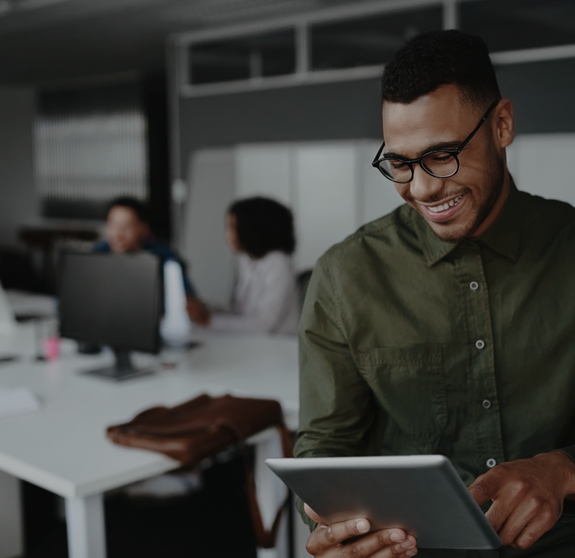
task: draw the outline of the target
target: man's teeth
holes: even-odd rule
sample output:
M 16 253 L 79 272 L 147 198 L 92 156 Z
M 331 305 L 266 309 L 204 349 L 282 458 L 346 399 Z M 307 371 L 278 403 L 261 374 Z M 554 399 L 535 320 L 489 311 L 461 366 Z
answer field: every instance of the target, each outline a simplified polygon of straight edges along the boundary
M 462 195 L 461 195 L 456 198 L 439 206 L 429 207 L 429 210 L 435 213 L 438 213 L 444 211 L 457 204 L 461 199 Z

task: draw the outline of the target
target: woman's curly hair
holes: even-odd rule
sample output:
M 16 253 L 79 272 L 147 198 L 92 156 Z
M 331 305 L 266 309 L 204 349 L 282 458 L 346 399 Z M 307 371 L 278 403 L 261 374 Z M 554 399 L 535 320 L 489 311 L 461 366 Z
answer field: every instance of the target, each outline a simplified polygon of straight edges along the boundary
M 293 220 L 293 215 L 290 209 L 275 200 L 259 196 L 236 201 L 228 208 L 228 214 L 234 215 L 236 219 L 236 228 L 239 242 L 243 250 L 254 259 L 259 259 L 273 251 L 280 251 L 289 255 L 293 254 L 296 245 Z

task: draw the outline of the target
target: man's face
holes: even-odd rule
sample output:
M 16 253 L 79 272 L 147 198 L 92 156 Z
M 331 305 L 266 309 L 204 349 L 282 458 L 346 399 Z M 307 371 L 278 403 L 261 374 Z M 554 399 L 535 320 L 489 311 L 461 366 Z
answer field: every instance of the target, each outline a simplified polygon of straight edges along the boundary
M 401 197 L 423 217 L 438 237 L 451 242 L 481 234 L 496 218 L 504 204 L 509 188 L 504 148 L 513 138 L 511 114 L 510 130 L 500 130 L 498 105 L 459 156 L 460 168 L 454 176 L 447 178 L 436 178 L 426 173 L 418 164 L 414 164 L 414 176 L 412 182 L 405 184 L 393 183 Z M 385 147 L 384 154 L 393 153 L 407 159 L 414 159 L 435 148 L 457 148 L 472 131 L 481 119 L 482 111 L 473 108 L 472 104 L 462 102 L 458 88 L 452 85 L 446 85 L 427 95 L 420 97 L 410 104 L 384 103 L 383 114 Z
M 106 237 L 112 251 L 116 253 L 137 251 L 141 250 L 143 242 L 149 231 L 148 226 L 139 219 L 135 211 L 129 207 L 115 206 L 109 211 L 106 224 Z

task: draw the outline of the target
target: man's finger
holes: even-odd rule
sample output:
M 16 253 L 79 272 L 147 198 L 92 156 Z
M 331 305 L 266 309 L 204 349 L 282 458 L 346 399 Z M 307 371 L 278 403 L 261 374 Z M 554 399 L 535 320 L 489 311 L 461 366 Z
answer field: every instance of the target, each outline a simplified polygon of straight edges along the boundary
M 498 533 L 502 541 L 505 546 L 512 546 L 519 549 L 527 549 L 554 525 L 560 515 L 561 511 L 554 508 L 551 503 L 542 501 L 534 498 L 529 498 L 521 501 L 521 503 L 513 509 L 505 523 Z
M 508 532 L 514 531 L 516 535 L 520 532 L 530 518 L 526 515 L 525 521 L 520 527 L 518 524 L 520 520 L 519 512 L 514 513 L 515 510 L 523 510 L 526 508 L 522 505 L 521 494 L 510 494 L 509 491 L 505 495 L 495 499 L 492 505 L 486 514 L 486 518 L 500 537 L 505 525 L 507 525 Z M 513 514 L 514 516 L 508 526 L 507 524 L 510 519 Z M 531 510 L 524 510 L 529 512 Z
M 540 513 L 535 519 L 528 523 L 521 533 L 516 537 L 511 546 L 523 550 L 530 548 L 534 543 L 554 525 L 556 519 L 552 513 Z
M 487 513 L 486 517 L 500 537 L 504 546 L 508 546 L 512 544 L 518 535 L 523 531 L 526 526 L 537 514 L 536 506 L 517 498 L 504 501 L 496 500 Z
M 387 547 L 388 552 L 385 556 L 390 558 L 401 555 L 415 547 L 416 542 L 414 536 L 409 539 L 402 529 L 386 529 L 369 534 L 365 534 L 369 529 L 369 522 L 364 519 L 356 519 L 343 522 L 335 523 L 328 527 L 318 526 L 308 539 L 306 549 L 312 555 L 326 555 L 326 551 L 338 549 L 342 552 L 341 556 L 352 556 L 356 558 L 366 558 L 371 556 L 376 552 Z
M 344 556 L 351 556 L 359 558 L 368 557 L 372 558 L 380 556 L 384 558 L 394 558 L 402 556 L 416 548 L 416 539 L 412 536 L 407 536 L 403 530 L 399 529 L 384 529 L 367 535 L 344 546 L 347 552 Z M 416 554 L 412 552 L 410 555 Z
M 308 505 L 304 503 L 304 511 L 308 517 L 317 523 L 321 525 L 327 526 L 327 523 Z
M 404 542 L 396 544 L 392 546 L 388 546 L 375 552 L 368 557 L 370 558 L 410 558 L 418 553 L 418 550 L 416 546 L 416 539 L 412 536 L 408 536 Z
M 468 488 L 469 492 L 479 506 L 492 499 L 497 493 L 501 486 L 502 479 L 498 469 L 495 467 L 483 475 L 479 476 Z
M 351 538 L 366 534 L 370 530 L 370 525 L 368 521 L 364 519 L 353 519 L 342 522 L 335 523 L 330 526 L 320 525 L 313 531 L 308 539 L 306 547 L 307 551 L 314 556 L 329 549 L 337 546 Z M 369 557 L 369 554 L 364 555 Z

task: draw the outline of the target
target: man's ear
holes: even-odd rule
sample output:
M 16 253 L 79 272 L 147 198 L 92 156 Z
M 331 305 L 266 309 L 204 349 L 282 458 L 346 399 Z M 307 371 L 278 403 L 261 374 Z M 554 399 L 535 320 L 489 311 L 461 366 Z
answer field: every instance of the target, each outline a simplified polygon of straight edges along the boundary
M 494 112 L 494 125 L 495 139 L 497 146 L 503 149 L 509 146 L 513 142 L 515 130 L 514 128 L 513 107 L 512 102 L 508 99 L 502 99 L 498 104 Z

